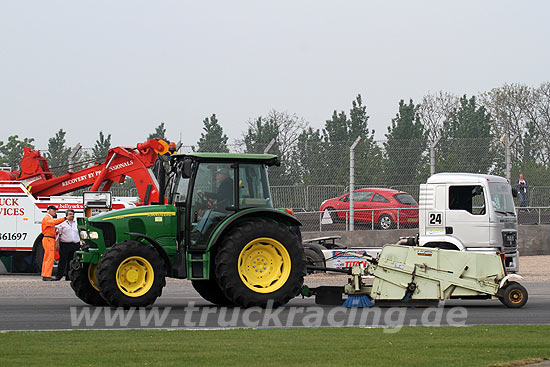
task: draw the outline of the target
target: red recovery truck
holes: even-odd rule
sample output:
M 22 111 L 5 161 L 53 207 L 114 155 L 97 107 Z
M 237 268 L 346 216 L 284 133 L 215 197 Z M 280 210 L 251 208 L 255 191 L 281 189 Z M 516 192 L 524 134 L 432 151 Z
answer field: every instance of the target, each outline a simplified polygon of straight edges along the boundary
M 105 162 L 96 164 L 90 167 L 58 176 L 51 172 L 46 159 L 37 151 L 26 147 L 20 163 L 21 171 L 0 171 L 0 256 L 25 256 L 32 253 L 34 262 L 40 269 L 43 252 L 41 241 L 41 222 L 49 205 L 55 205 L 59 209 L 58 213 L 62 216 L 67 209 L 74 209 L 77 216 L 83 216 L 82 196 L 68 196 L 67 194 L 79 189 L 89 187 L 89 191 L 109 191 L 114 182 L 123 183 L 127 176 L 133 178 L 139 198 L 113 198 L 112 209 L 117 209 L 156 202 L 163 196 L 159 191 L 163 184 L 159 185 L 153 171 L 159 156 L 169 153 L 169 144 L 161 139 L 152 139 L 133 148 L 125 147 L 116 147 L 109 150 Z

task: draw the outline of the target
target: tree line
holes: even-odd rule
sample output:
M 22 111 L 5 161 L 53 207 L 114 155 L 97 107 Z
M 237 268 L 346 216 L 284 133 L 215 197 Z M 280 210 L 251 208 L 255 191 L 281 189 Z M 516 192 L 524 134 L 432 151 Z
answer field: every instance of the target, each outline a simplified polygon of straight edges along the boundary
M 418 103 L 403 99 L 398 102 L 396 116 L 389 121 L 383 142 L 375 141 L 375 131 L 369 128 L 369 117 L 366 104 L 359 94 L 353 99 L 348 111 L 335 109 L 320 129 L 312 128 L 307 121 L 295 114 L 273 110 L 264 115 L 249 119 L 245 130 L 232 148 L 216 113 L 203 119 L 203 130 L 199 139 L 192 147 L 193 151 L 262 153 L 270 142 L 275 141 L 268 152 L 280 156 L 282 165 L 270 171 L 272 185 L 347 185 L 349 178 L 349 148 L 358 136 L 362 138 L 355 151 L 356 183 L 368 185 L 402 185 L 423 183 L 430 174 L 430 153 L 434 154 L 436 172 L 461 171 L 504 175 L 506 143 L 511 145 L 512 176 L 525 172 L 532 185 L 544 185 L 550 177 L 548 166 L 550 159 L 550 81 L 535 87 L 519 84 L 507 84 L 475 96 L 459 96 L 444 92 L 426 94 Z M 71 148 L 66 146 L 66 132 L 61 129 L 48 141 L 47 159 L 53 172 L 62 173 L 68 169 Z M 25 146 L 34 147 L 34 138 L 21 139 L 15 135 L 0 143 L 0 165 L 16 170 Z M 111 145 L 111 135 L 100 132 L 92 150 L 81 150 L 73 160 L 73 165 L 102 161 Z M 147 138 L 166 138 L 166 128 L 162 122 Z

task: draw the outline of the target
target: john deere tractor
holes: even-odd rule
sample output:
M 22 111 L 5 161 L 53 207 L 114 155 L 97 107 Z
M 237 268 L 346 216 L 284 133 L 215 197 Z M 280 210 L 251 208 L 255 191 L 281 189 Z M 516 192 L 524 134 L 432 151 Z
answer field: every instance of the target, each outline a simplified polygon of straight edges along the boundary
M 127 307 L 141 307 L 153 304 L 161 294 L 167 277 L 191 280 L 194 287 L 203 298 L 218 305 L 233 305 L 242 307 L 265 306 L 271 299 L 274 306 L 283 305 L 300 292 L 306 270 L 306 262 L 303 248 L 298 239 L 296 228 L 301 224 L 286 211 L 273 208 L 267 172 L 268 167 L 279 163 L 276 156 L 265 154 L 253 155 L 247 154 L 195 153 L 172 156 L 165 184 L 161 183 L 160 203 L 103 213 L 89 218 L 78 218 L 78 225 L 84 244 L 71 263 L 70 273 L 71 285 L 77 296 L 88 304 Z

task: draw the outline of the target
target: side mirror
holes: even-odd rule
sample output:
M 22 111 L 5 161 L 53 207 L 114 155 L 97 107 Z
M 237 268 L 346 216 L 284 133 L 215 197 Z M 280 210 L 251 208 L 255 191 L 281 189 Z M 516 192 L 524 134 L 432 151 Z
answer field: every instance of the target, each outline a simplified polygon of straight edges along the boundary
M 518 196 L 518 192 L 516 188 L 514 187 L 512 187 L 512 196 L 515 198 L 519 197 Z
M 185 159 L 183 163 L 182 172 L 182 177 L 185 178 L 190 178 L 192 173 L 192 161 L 189 159 Z

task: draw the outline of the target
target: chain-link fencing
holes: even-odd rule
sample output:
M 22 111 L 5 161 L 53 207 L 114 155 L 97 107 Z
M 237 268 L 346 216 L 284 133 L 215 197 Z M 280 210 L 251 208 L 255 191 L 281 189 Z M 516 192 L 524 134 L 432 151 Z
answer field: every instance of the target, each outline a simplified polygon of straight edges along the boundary
M 550 223 L 550 170 L 543 162 L 520 160 L 514 156 L 515 149 L 507 148 L 500 140 L 484 139 L 469 139 L 439 140 L 435 144 L 426 140 L 390 140 L 377 141 L 362 139 L 355 148 L 354 173 L 355 190 L 382 188 L 408 193 L 418 202 L 419 186 L 431 175 L 438 172 L 454 172 L 485 173 L 503 176 L 508 174 L 511 184 L 515 185 L 520 173 L 524 174 L 528 185 L 525 189 L 526 195 L 521 203 L 518 197 L 517 202 L 520 223 Z M 306 223 L 305 230 L 332 230 L 336 228 L 349 228 L 345 217 L 332 223 L 323 222 L 322 203 L 329 199 L 342 197 L 350 191 L 350 153 L 351 141 L 329 142 L 319 141 L 299 141 L 294 144 L 265 143 L 248 146 L 244 142 L 228 145 L 226 151 L 233 153 L 263 153 L 267 151 L 280 157 L 281 166 L 269 168 L 270 180 L 274 205 L 291 209 Z M 356 214 L 357 229 L 376 229 L 382 227 L 373 212 L 393 209 L 396 203 L 389 203 L 385 208 L 362 206 L 358 210 L 368 211 L 375 220 L 361 220 L 362 214 Z M 115 196 L 136 196 L 136 189 L 128 178 L 124 184 L 114 184 L 111 190 Z M 71 164 L 70 169 L 75 170 L 91 165 L 91 149 L 84 148 L 80 154 Z M 206 147 L 180 146 L 178 153 L 216 150 Z M 403 223 L 394 218 L 392 228 L 416 226 L 415 222 Z M 369 201 L 375 199 L 373 194 Z M 404 210 L 397 208 L 397 212 Z

